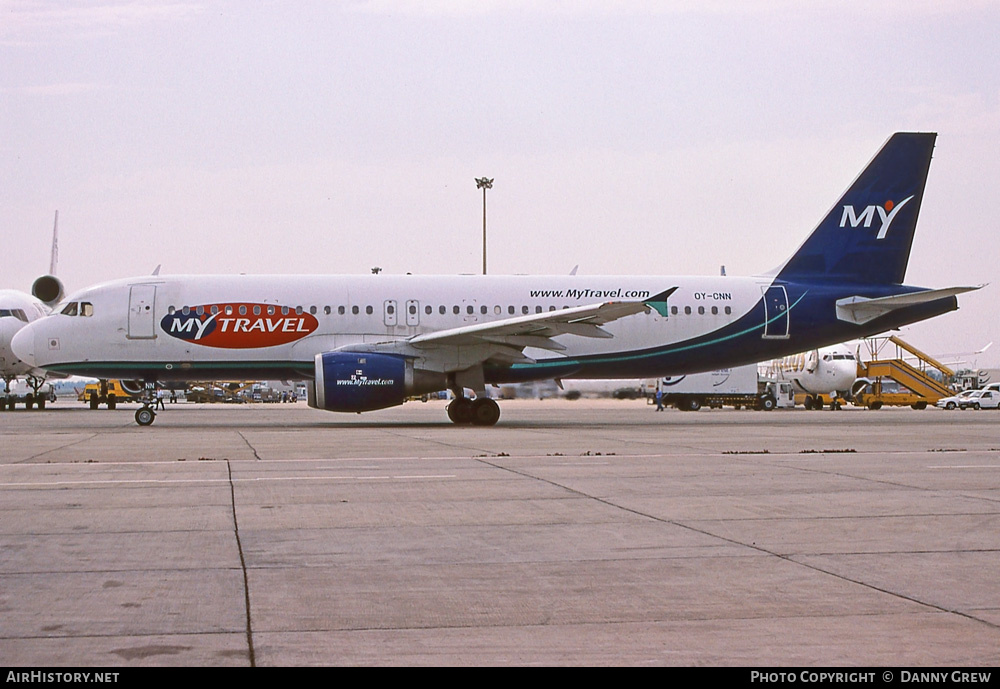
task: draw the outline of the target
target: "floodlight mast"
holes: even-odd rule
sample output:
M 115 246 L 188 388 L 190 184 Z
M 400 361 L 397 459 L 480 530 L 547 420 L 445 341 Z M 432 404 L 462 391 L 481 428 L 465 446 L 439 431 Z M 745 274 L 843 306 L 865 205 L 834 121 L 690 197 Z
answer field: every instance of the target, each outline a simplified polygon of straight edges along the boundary
M 482 272 L 485 276 L 487 272 L 487 233 L 486 228 L 487 224 L 486 195 L 487 190 L 492 188 L 494 179 L 483 177 L 481 178 L 475 178 L 477 189 L 483 189 L 483 250 L 482 254 L 483 258 Z

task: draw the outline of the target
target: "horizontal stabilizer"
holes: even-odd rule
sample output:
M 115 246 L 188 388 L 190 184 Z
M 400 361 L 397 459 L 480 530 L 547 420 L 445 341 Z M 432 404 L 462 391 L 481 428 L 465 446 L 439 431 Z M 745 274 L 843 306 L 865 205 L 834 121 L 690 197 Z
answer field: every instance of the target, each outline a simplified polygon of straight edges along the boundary
M 836 302 L 836 310 L 838 319 L 860 325 L 887 314 L 894 310 L 926 303 L 979 289 L 986 285 L 979 285 L 927 290 L 898 295 L 876 298 L 868 298 L 860 296 L 854 296 L 841 299 Z

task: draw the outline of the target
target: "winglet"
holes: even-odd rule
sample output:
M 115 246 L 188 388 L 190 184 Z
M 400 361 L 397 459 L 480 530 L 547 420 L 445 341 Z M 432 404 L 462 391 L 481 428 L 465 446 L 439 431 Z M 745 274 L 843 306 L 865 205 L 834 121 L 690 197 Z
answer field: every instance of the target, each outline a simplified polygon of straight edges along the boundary
M 663 317 L 668 317 L 667 302 L 668 297 L 679 288 L 675 286 L 654 296 L 643 302 L 646 305 L 653 309 Z

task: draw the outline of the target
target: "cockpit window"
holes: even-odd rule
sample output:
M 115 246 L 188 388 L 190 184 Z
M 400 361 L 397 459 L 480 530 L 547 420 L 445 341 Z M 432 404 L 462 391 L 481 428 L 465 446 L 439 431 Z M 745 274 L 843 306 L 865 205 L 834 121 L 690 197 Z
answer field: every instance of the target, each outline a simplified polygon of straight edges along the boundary
M 89 302 L 70 302 L 59 312 L 63 315 L 72 316 L 80 316 L 89 317 L 93 316 L 93 304 Z
M 25 313 L 22 309 L 0 309 L 0 318 L 7 317 L 13 317 L 24 322 L 29 322 Z

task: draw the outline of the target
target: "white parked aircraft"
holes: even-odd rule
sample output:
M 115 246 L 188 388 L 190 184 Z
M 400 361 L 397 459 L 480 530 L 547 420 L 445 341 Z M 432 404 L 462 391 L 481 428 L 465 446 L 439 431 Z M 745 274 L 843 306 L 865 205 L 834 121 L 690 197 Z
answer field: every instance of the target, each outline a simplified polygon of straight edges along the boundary
M 820 409 L 824 406 L 823 396 L 830 400 L 831 409 L 838 408 L 837 399 L 851 399 L 852 389 L 857 377 L 857 359 L 855 351 L 847 344 L 838 344 L 832 346 L 820 348 L 770 361 L 765 367 L 766 375 L 780 381 L 791 382 L 796 393 L 805 394 L 804 406 L 808 409 Z
M 457 396 L 447 409 L 452 422 L 493 425 L 500 416 L 498 404 L 484 395 L 465 399 L 463 388 L 484 392 L 488 384 L 567 378 L 654 378 L 749 364 L 877 333 L 957 309 L 956 295 L 978 287 L 930 289 L 902 285 L 936 134 L 898 133 L 892 136 L 792 257 L 772 275 L 755 277 L 581 276 L 145 276 L 111 282 L 77 292 L 55 313 L 22 329 L 13 342 L 15 353 L 33 365 L 69 374 L 141 381 L 207 379 L 303 379 L 309 381 L 309 405 L 330 411 L 359 412 L 400 405 L 408 396 L 449 389 Z M 135 414 L 139 424 L 151 424 L 155 414 L 145 406 Z
M 27 324 L 49 315 L 52 306 L 64 297 L 64 286 L 55 276 L 58 250 L 57 245 L 58 215 L 56 210 L 53 237 L 50 272 L 34 281 L 31 294 L 15 290 L 0 290 L 0 375 L 5 385 L 0 399 L 0 410 L 14 409 L 17 396 L 12 394 L 11 383 L 18 378 L 25 378 L 33 392 L 24 395 L 25 407 L 30 408 L 37 403 L 39 410 L 45 407 L 45 397 L 38 394 L 47 374 L 16 356 L 12 350 L 12 339 Z

